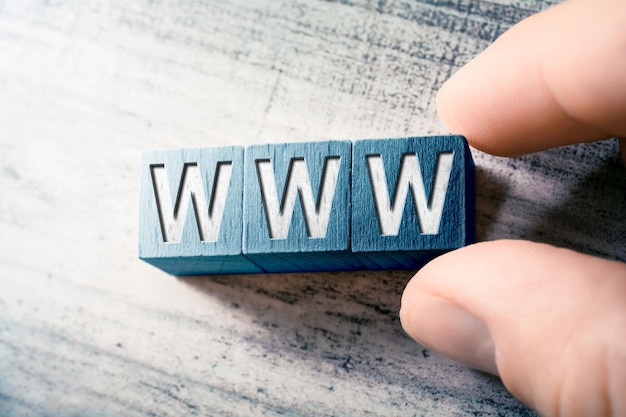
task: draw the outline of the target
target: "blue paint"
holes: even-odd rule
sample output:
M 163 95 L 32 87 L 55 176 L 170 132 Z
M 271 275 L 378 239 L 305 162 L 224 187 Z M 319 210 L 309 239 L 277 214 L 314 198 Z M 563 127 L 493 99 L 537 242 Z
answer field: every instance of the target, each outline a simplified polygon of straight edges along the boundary
M 256 145 L 247 147 L 230 147 L 147 151 L 142 154 L 139 232 L 139 258 L 171 274 L 182 275 L 347 270 L 415 269 L 439 254 L 474 242 L 474 166 L 466 140 L 459 135 L 412 138 Z
M 352 222 L 352 250 L 371 269 L 412 269 L 421 267 L 426 261 L 443 252 L 464 246 L 474 240 L 474 168 L 469 149 L 464 138 L 459 136 L 439 136 L 433 137 L 369 140 L 356 141 L 353 147 L 352 197 L 353 201 Z M 396 203 L 404 204 L 399 225 L 395 232 L 384 234 L 381 225 L 384 210 L 377 206 L 373 190 L 372 168 L 367 160 L 382 160 L 389 203 L 393 202 L 399 187 L 400 168 L 403 161 L 407 167 L 411 158 L 418 162 L 427 204 L 423 208 L 433 207 L 434 180 L 438 171 L 440 180 L 447 177 L 441 168 L 446 158 L 452 158 L 451 166 L 438 227 L 426 230 L 424 216 L 420 217 L 415 199 L 415 189 L 410 187 L 405 198 L 399 198 Z
M 325 142 L 256 145 L 246 148 L 245 161 L 244 234 L 244 254 L 268 272 L 316 271 L 358 269 L 365 267 L 350 252 L 350 189 L 351 141 L 329 141 Z M 289 186 L 289 178 L 295 182 L 299 173 L 309 178 L 300 189 L 293 185 Z M 319 204 L 322 200 L 322 180 L 324 180 L 328 205 Z M 317 223 L 317 237 L 313 212 L 316 207 L 320 209 L 318 215 L 322 220 Z M 304 197 L 307 189 L 313 198 L 309 200 L 309 211 L 305 210 L 307 203 Z M 276 202 L 280 205 L 283 224 L 276 226 L 280 219 L 276 209 Z M 291 194 L 293 205 L 285 204 Z M 272 211 L 270 202 L 271 198 L 275 203 Z M 328 216 L 323 216 L 325 207 L 328 211 Z M 277 231 L 272 232 L 272 223 Z M 337 173 L 333 178 L 332 171 Z
M 263 271 L 242 254 L 243 176 L 244 147 L 223 147 L 219 148 L 159 150 L 146 151 L 142 154 L 139 231 L 139 258 L 173 275 L 223 274 L 238 273 L 258 273 Z M 161 202 L 169 203 L 174 209 L 183 184 L 183 172 L 189 177 L 194 170 L 200 174 L 205 202 L 200 202 L 200 196 L 195 195 L 196 203 L 190 203 L 186 211 L 179 210 L 178 217 L 186 216 L 177 240 L 166 241 L 167 233 L 164 234 L 163 219 L 174 213 L 164 210 L 163 204 L 158 204 L 159 199 L 156 190 L 156 180 L 166 175 L 169 193 L 160 193 Z M 215 190 L 216 174 L 224 175 L 224 171 L 220 171 L 220 166 L 230 166 L 231 171 L 229 181 L 221 184 L 227 187 L 223 212 L 217 235 L 209 238 L 215 241 L 202 241 L 198 223 L 198 209 L 202 203 L 209 207 Z M 211 234 L 205 230 L 206 236 Z

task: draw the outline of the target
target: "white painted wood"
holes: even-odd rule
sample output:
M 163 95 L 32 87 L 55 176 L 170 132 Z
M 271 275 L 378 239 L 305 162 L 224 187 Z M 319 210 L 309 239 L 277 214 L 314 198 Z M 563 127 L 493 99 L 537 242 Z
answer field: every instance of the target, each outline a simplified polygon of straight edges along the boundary
M 154 189 L 154 196 L 158 202 L 159 212 L 159 219 L 162 226 L 162 237 L 164 242 L 180 242 L 190 203 L 198 206 L 193 208 L 195 217 L 198 224 L 198 230 L 200 241 L 214 242 L 218 240 L 232 172 L 232 162 L 216 164 L 214 182 L 208 200 L 204 190 L 205 186 L 202 179 L 202 175 L 197 163 L 185 164 L 179 183 L 179 189 L 172 194 L 169 185 L 166 167 L 162 165 L 156 165 L 150 166 Z M 178 200 L 174 200 L 173 196 L 177 196 Z
M 430 235 L 436 235 L 439 231 L 444 205 L 454 158 L 454 152 L 447 152 L 438 154 L 435 165 L 431 201 L 427 197 L 422 173 L 417 154 L 405 154 L 401 161 L 395 190 L 393 192 L 393 202 L 391 202 L 387 179 L 385 175 L 383 161 L 381 155 L 372 155 L 366 157 L 372 185 L 372 191 L 376 205 L 382 235 L 393 236 L 398 236 L 408 193 L 410 187 L 419 220 L 420 233 Z
M 513 23 L 550 3 L 536 0 L 504 1 L 423 1 L 208 0 L 198 1 L 2 0 L 0 10 L 0 416 L 88 415 L 163 416 L 198 415 L 532 415 L 495 380 L 433 354 L 405 337 L 397 317 L 401 292 L 410 275 L 404 272 L 299 274 L 174 279 L 137 259 L 138 169 L 141 149 L 385 137 L 446 133 L 435 117 L 434 97 L 440 83 Z M 502 159 L 476 153 L 479 238 L 522 237 L 563 245 L 603 256 L 626 260 L 625 180 L 614 141 L 559 149 L 517 159 Z
M 320 181 L 318 202 L 314 197 L 306 159 L 293 159 L 290 165 L 283 194 L 277 190 L 272 162 L 268 160 L 256 160 L 256 167 L 258 174 L 259 182 L 267 216 L 269 234 L 272 239 L 286 239 L 288 235 L 296 200 L 300 195 L 304 219 L 308 233 L 310 238 L 324 238 L 326 235 L 341 162 L 339 156 L 333 156 L 326 159 Z

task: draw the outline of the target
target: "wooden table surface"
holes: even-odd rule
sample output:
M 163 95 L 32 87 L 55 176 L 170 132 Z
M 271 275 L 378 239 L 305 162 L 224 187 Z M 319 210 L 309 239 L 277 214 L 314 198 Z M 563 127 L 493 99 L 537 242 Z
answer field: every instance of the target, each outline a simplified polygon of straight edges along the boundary
M 0 416 L 228 416 L 469 415 L 526 416 L 534 414 L 508 394 L 498 379 L 468 369 L 423 348 L 404 334 L 398 318 L 400 295 L 412 272 L 360 272 L 173 278 L 137 259 L 139 156 L 142 149 L 385 137 L 447 133 L 437 118 L 433 99 L 441 83 L 515 22 L 553 3 L 534 0 L 339 0 L 189 0 L 0 0 Z M 615 140 L 553 150 L 510 160 L 473 152 L 477 167 L 477 222 L 479 239 L 526 238 L 569 247 L 610 258 L 626 260 L 626 171 L 620 167 Z

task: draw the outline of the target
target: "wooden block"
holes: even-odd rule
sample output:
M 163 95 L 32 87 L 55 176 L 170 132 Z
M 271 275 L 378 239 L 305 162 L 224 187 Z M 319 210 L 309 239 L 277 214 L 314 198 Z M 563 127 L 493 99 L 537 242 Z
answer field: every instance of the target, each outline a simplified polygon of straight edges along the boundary
M 350 200 L 351 141 L 329 141 L 323 142 L 257 145 L 246 147 L 245 160 L 244 234 L 244 254 L 268 272 L 313 271 L 363 269 L 364 265 L 350 253 Z
M 352 196 L 352 250 L 369 269 L 413 269 L 421 267 L 424 263 L 440 253 L 466 245 L 474 240 L 474 166 L 466 140 L 460 136 L 440 136 L 434 137 L 370 140 L 355 141 L 353 147 Z
M 178 275 L 224 274 L 233 273 L 256 273 L 264 271 L 242 255 L 243 175 L 244 147 L 221 147 L 213 148 L 161 150 L 145 151 L 142 156 L 141 173 L 139 235 L 139 258 L 171 274 Z
M 148 151 L 143 154 L 141 168 L 139 257 L 171 274 L 183 275 L 376 269 L 414 269 L 440 253 L 466 245 L 474 240 L 474 176 L 471 155 L 465 139 L 459 136 L 349 141 L 257 145 L 246 147 L 233 147 Z

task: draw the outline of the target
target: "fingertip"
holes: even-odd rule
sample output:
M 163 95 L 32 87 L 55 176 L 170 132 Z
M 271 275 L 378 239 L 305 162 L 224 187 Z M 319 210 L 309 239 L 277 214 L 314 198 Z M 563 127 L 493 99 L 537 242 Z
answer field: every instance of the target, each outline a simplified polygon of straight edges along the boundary
M 507 388 L 519 399 L 544 415 L 566 415 L 576 409 L 593 410 L 588 415 L 601 415 L 602 409 L 626 409 L 626 400 L 610 393 L 624 390 L 623 368 L 607 367 L 607 352 L 625 352 L 626 345 L 620 331 L 626 324 L 626 265 L 539 243 L 506 240 L 480 243 L 450 252 L 432 261 L 416 274 L 407 286 L 402 298 L 401 320 L 408 333 L 429 348 L 473 367 L 500 375 Z
M 511 28 L 484 51 L 454 74 L 441 88 L 437 96 L 437 107 L 440 118 L 451 133 L 464 135 L 473 147 L 495 155 L 514 156 L 573 143 L 593 141 L 626 134 L 625 114 L 626 110 L 626 79 L 622 75 L 626 69 L 626 55 L 619 53 L 626 43 L 626 33 L 622 29 L 626 21 L 626 3 L 619 1 L 606 1 L 601 6 L 589 1 L 574 1 L 570 0 L 528 18 Z
M 493 44 L 457 71 L 442 85 L 437 94 L 436 103 L 438 114 L 442 122 L 451 133 L 465 136 L 471 146 L 481 151 L 500 156 L 515 156 L 534 150 L 528 147 L 529 140 L 521 140 L 520 135 L 528 135 L 530 130 L 534 130 L 533 136 L 542 135 L 541 130 L 547 127 L 538 119 L 531 116 L 534 111 L 543 111 L 547 106 L 544 95 L 536 91 L 528 96 L 525 102 L 519 100 L 527 92 L 523 84 L 537 84 L 532 68 L 517 53 L 513 53 L 519 46 L 506 46 L 514 42 L 508 39 L 516 37 L 507 32 Z
M 421 344 L 448 357 L 471 367 L 498 376 L 498 370 L 495 359 L 495 345 L 489 329 L 485 321 L 468 308 L 464 303 L 459 303 L 451 293 L 437 286 L 437 280 L 462 275 L 465 263 L 463 251 L 454 251 L 436 258 L 421 269 L 410 281 L 403 292 L 400 313 L 401 324 L 409 335 Z

